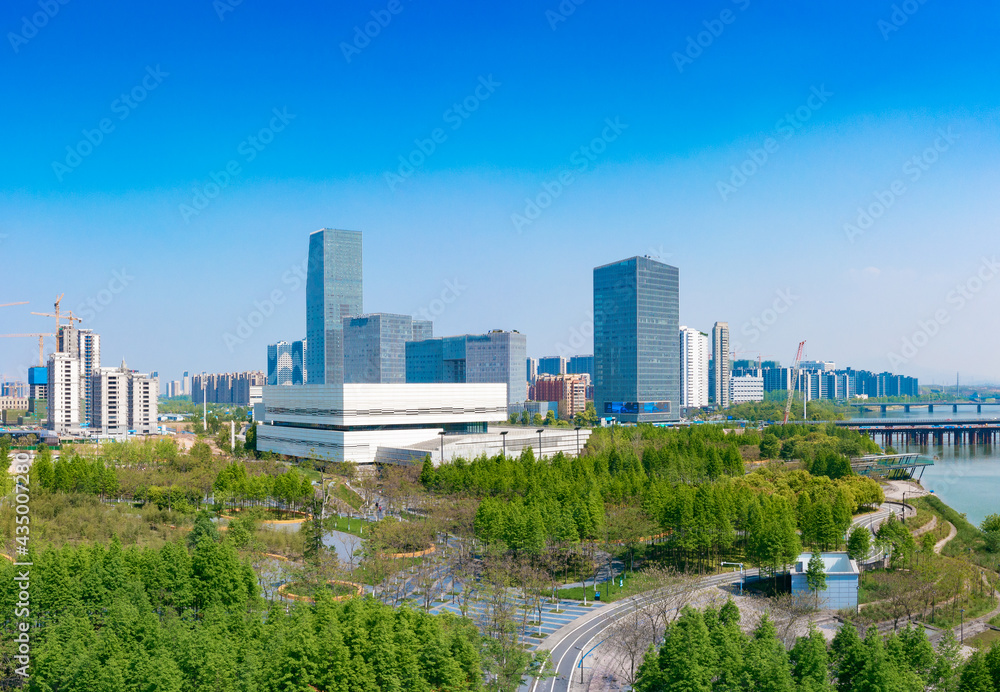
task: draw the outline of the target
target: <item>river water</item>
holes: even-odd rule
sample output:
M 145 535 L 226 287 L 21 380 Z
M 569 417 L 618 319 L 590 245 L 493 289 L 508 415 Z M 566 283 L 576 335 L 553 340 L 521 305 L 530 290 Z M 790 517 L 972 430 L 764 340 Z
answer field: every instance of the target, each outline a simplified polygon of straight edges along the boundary
M 1000 445 L 970 445 L 954 446 L 949 443 L 942 445 L 895 444 L 898 452 L 917 452 L 930 457 L 936 457 L 934 466 L 924 468 L 922 485 L 937 495 L 948 505 L 967 516 L 970 522 L 978 526 L 986 515 L 1000 512 Z M 968 420 L 995 421 L 1000 425 L 1000 407 L 984 407 L 983 413 L 977 413 L 974 406 L 960 406 L 958 412 L 953 412 L 951 407 L 937 407 L 933 414 L 922 408 L 906 413 L 901 409 L 887 411 L 884 415 L 879 412 L 868 412 L 853 420 L 892 419 L 939 420 Z

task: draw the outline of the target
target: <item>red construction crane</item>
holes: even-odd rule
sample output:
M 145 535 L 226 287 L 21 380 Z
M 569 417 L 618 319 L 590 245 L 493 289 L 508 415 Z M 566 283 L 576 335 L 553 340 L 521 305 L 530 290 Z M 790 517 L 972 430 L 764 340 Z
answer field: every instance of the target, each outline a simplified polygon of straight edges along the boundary
M 787 424 L 789 418 L 795 387 L 799 365 L 803 355 L 805 340 L 799 343 L 796 356 L 793 364 L 790 370 L 788 383 L 789 387 L 782 425 Z

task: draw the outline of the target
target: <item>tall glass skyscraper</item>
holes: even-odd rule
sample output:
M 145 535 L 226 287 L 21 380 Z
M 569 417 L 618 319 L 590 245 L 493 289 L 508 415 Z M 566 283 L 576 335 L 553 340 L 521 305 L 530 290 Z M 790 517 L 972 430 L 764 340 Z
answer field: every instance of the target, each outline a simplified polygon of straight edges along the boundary
M 308 348 L 306 352 L 306 369 L 309 384 L 335 384 L 344 383 L 343 318 L 363 313 L 362 244 L 362 232 L 328 229 L 322 229 L 310 234 L 306 296 L 306 320 Z
M 622 422 L 662 422 L 680 420 L 679 308 L 679 274 L 677 268 L 646 257 L 634 257 L 594 269 L 594 330 L 595 406 L 599 416 L 616 418 Z

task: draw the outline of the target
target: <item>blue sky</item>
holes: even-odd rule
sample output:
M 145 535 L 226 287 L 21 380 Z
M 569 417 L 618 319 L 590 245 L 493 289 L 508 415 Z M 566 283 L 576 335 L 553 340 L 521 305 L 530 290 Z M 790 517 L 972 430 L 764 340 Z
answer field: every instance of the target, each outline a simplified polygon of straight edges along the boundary
M 31 306 L 0 309 L 0 333 L 50 331 L 53 323 L 28 312 L 49 310 L 56 294 L 104 336 L 104 363 L 127 362 L 170 379 L 190 371 L 264 368 L 266 343 L 303 337 L 305 292 L 293 280 L 313 229 L 336 226 L 365 232 L 365 310 L 429 314 L 439 335 L 512 327 L 527 334 L 531 356 L 590 351 L 591 269 L 634 254 L 653 254 L 681 268 L 681 322 L 708 331 L 715 320 L 728 320 L 742 356 L 790 360 L 802 338 L 810 358 L 919 376 L 923 382 L 1000 381 L 995 349 L 1000 270 L 991 268 L 998 238 L 998 62 L 994 36 L 1000 9 L 975 2 L 822 2 L 779 8 L 754 0 L 703 2 L 510 2 L 491 7 L 419 0 L 325 3 L 206 0 L 100 7 L 74 0 L 13 1 L 0 10 L 0 83 L 5 143 L 0 178 L 0 303 L 28 300 Z M 14 376 L 38 357 L 35 341 L 0 339 L 0 374 Z

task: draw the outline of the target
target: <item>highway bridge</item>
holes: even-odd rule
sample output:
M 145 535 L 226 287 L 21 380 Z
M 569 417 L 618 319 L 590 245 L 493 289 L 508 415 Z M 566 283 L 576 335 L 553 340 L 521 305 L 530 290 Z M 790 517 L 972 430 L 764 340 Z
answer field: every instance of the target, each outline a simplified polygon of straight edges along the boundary
M 897 443 L 905 443 L 925 445 L 931 444 L 940 445 L 948 444 L 959 445 L 988 445 L 1000 442 L 1000 418 L 979 418 L 957 419 L 874 418 L 836 421 L 835 425 L 852 429 L 868 435 L 874 440 L 880 441 L 883 446 L 891 446 Z
M 849 405 L 862 410 L 874 410 L 878 408 L 883 414 L 887 412 L 887 408 L 895 408 L 902 407 L 907 414 L 913 408 L 927 408 L 932 414 L 937 406 L 942 409 L 950 407 L 953 413 L 957 413 L 960 407 L 967 408 L 976 407 L 976 412 L 981 414 L 983 407 L 1000 407 L 1000 402 L 941 401 L 933 402 L 913 402 L 909 403 L 899 402 L 895 403 L 865 402 L 850 402 Z

